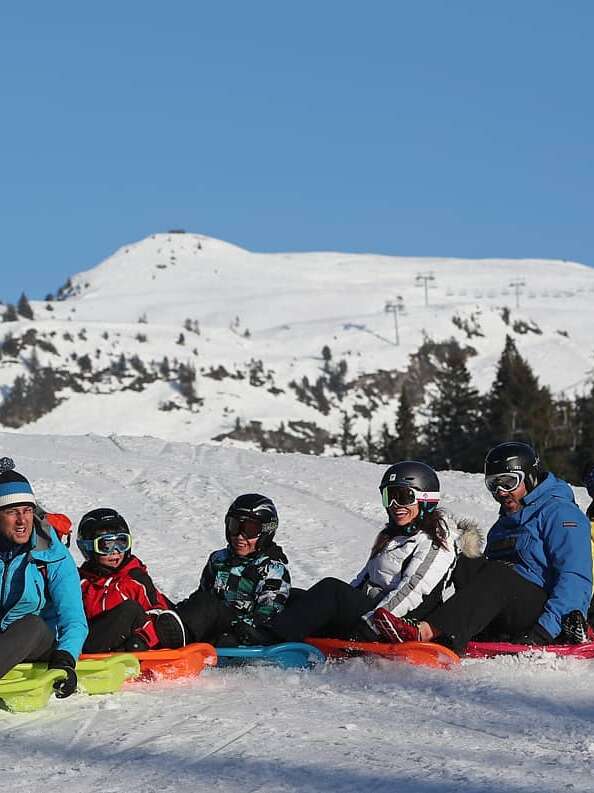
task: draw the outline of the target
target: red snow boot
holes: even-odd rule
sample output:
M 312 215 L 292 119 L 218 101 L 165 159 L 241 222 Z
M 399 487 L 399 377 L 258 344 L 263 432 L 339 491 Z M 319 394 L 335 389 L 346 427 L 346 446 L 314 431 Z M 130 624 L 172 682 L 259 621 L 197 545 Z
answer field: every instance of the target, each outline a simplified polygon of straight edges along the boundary
M 390 611 L 384 608 L 379 608 L 375 610 L 372 620 L 375 628 L 382 639 L 387 642 L 396 643 L 408 642 L 412 641 L 416 642 L 420 641 L 419 631 L 417 622 L 414 620 L 394 616 Z

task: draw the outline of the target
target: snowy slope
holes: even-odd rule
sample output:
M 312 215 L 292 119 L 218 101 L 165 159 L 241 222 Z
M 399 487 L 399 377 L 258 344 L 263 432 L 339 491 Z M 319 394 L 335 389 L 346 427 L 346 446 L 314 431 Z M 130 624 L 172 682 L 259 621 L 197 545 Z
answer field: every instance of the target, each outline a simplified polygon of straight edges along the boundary
M 210 670 L 194 680 L 172 684 L 148 685 L 111 696 L 54 700 L 40 714 L 0 714 L 3 752 L 0 764 L 0 790 L 43 790 L 47 793 L 115 793 L 214 790 L 224 793 L 267 791 L 336 791 L 342 793 L 453 793 L 457 791 L 533 793 L 590 792 L 594 781 L 594 664 L 536 655 L 532 658 L 467 661 L 455 672 L 419 669 L 384 661 L 370 667 L 360 660 L 303 673 L 250 669 L 239 671 Z M 376 488 L 382 468 L 352 460 L 266 454 L 224 446 L 171 443 L 151 438 L 1 434 L 0 454 L 12 454 L 48 508 L 67 510 L 76 521 L 89 508 L 107 504 L 122 510 L 134 531 L 136 552 L 148 563 L 157 582 L 175 598 L 194 587 L 208 551 L 222 544 L 222 518 L 231 499 L 244 490 L 262 490 L 277 500 L 281 521 L 278 537 L 290 557 L 294 583 L 305 587 L 327 573 L 349 578 L 362 563 L 384 515 Z M 496 510 L 478 475 L 449 472 L 442 474 L 443 504 L 455 514 L 475 516 L 486 531 Z M 580 505 L 588 503 L 583 490 L 576 490 Z
M 380 370 L 404 370 L 426 335 L 439 342 L 454 337 L 463 345 L 472 345 L 478 354 L 468 360 L 476 385 L 483 391 L 490 387 L 507 332 L 511 334 L 539 377 L 557 394 L 583 392 L 592 368 L 590 318 L 594 284 L 594 269 L 568 261 L 424 259 L 337 253 L 259 254 L 198 234 L 159 234 L 123 248 L 98 266 L 74 276 L 66 300 L 55 302 L 32 301 L 36 320 L 4 324 L 3 330 L 19 337 L 32 330 L 56 349 L 50 353 L 37 345 L 37 355 L 43 364 L 78 373 L 80 357 L 88 355 L 96 377 L 83 384 L 83 391 L 61 390 L 62 404 L 26 428 L 31 432 L 151 434 L 171 440 L 205 441 L 255 419 L 269 430 L 291 420 L 313 422 L 331 432 L 338 432 L 343 410 L 357 416 L 355 431 L 364 436 L 368 425 L 362 388 L 352 388 L 327 416 L 299 401 L 288 383 L 308 377 L 313 384 L 322 371 L 321 349 L 328 344 L 334 361 L 347 361 L 347 382 Z M 150 370 L 164 358 L 192 364 L 197 371 L 196 392 L 202 402 L 189 411 L 172 380 L 147 383 L 141 391 L 128 390 L 106 371 L 122 354 L 128 359 L 138 355 Z M 4 355 L 0 363 L 0 387 L 9 385 L 24 371 L 32 349 L 30 344 L 13 357 Z M 396 406 L 393 394 L 386 394 L 371 417 L 372 432 L 377 433 L 384 421 L 392 422 Z M 398 315 L 400 345 L 395 344 L 394 314 L 385 312 L 386 303 L 401 295 L 406 312 Z M 261 382 L 253 382 L 248 373 L 256 361 L 262 361 Z M 432 273 L 425 306 L 425 291 L 417 276 Z M 220 380 L 207 375 L 221 366 L 227 372 Z M 519 283 L 520 307 L 516 309 L 515 283 Z M 165 412 L 158 407 L 174 401 L 174 409 Z M 465 323 L 471 335 L 458 326 Z

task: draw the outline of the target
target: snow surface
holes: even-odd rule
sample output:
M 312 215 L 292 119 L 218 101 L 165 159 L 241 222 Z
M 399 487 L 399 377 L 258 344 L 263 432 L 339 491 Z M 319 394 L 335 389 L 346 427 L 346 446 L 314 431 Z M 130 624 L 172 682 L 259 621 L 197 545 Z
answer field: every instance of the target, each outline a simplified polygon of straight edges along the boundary
M 31 328 L 56 347 L 57 354 L 36 347 L 40 363 L 79 373 L 76 356 L 90 355 L 95 370 L 105 369 L 123 353 L 129 359 L 136 354 L 147 364 L 173 358 L 196 367 L 196 392 L 205 403 L 189 412 L 174 382 L 154 382 L 141 392 L 122 390 L 112 377 L 86 385 L 83 393 L 60 391 L 65 402 L 21 431 L 37 433 L 86 433 L 140 435 L 147 433 L 175 441 L 203 442 L 233 430 L 236 422 L 261 421 L 264 429 L 278 429 L 281 422 L 310 421 L 332 433 L 339 433 L 343 410 L 355 417 L 354 431 L 363 438 L 368 430 L 363 390 L 352 388 L 327 416 L 298 401 L 288 383 L 307 377 L 313 384 L 322 372 L 321 348 L 330 346 L 334 362 L 347 361 L 347 382 L 379 370 L 404 370 L 425 336 L 441 342 L 454 336 L 461 344 L 473 346 L 478 354 L 467 361 L 475 384 L 483 393 L 490 387 L 508 332 L 540 378 L 557 395 L 575 396 L 589 390 L 592 367 L 591 318 L 594 269 L 577 263 L 541 260 L 475 260 L 397 257 L 368 254 L 326 253 L 255 253 L 200 234 L 158 234 L 122 248 L 99 265 L 72 277 L 73 293 L 64 301 L 31 301 L 36 320 L 7 323 L 4 330 L 20 336 Z M 206 375 L 212 367 L 246 375 L 252 360 L 260 360 L 273 380 L 254 386 L 248 378 L 215 380 Z M 27 370 L 30 346 L 13 360 L 5 355 L 0 363 L 0 391 Z M 371 430 L 377 437 L 383 423 L 393 424 L 397 401 L 387 396 L 372 417 Z M 386 313 L 385 305 L 401 295 L 406 311 L 398 316 L 400 345 L 395 345 L 394 314 Z M 451 321 L 456 316 L 483 334 L 470 337 Z M 431 273 L 428 307 L 418 275 Z M 184 328 L 186 319 L 199 322 L 200 336 Z M 164 412 L 158 405 L 173 400 L 181 409 Z M 514 282 L 522 283 L 519 309 L 516 305 Z M 517 321 L 533 329 L 522 333 L 512 328 Z M 511 309 L 509 325 L 502 316 L 503 307 Z M 183 332 L 185 345 L 176 343 Z
M 114 793 L 212 790 L 222 793 L 317 791 L 395 793 L 453 793 L 460 790 L 494 793 L 535 793 L 569 791 L 589 793 L 594 787 L 594 663 L 535 654 L 532 658 L 466 661 L 455 671 L 423 669 L 384 660 L 369 664 L 360 659 L 303 672 L 270 669 L 208 670 L 194 680 L 135 686 L 115 695 L 51 700 L 47 709 L 35 714 L 1 714 L 0 790 L 42 790 L 46 793 Z M 175 599 L 194 589 L 208 552 L 223 544 L 223 516 L 232 498 L 244 491 L 263 491 L 277 501 L 281 521 L 278 536 L 290 559 L 294 585 L 307 586 L 328 573 L 347 579 L 358 570 L 384 517 L 377 489 L 382 467 L 350 459 L 268 454 L 230 447 L 165 442 L 151 437 L 43 436 L 0 433 L 0 454 L 13 456 L 46 508 L 67 511 L 76 522 L 88 508 L 111 505 L 124 513 L 133 529 L 136 553 L 147 563 L 157 583 Z M 475 516 L 484 533 L 494 518 L 496 509 L 478 474 L 442 473 L 443 505 L 454 514 Z M 587 504 L 585 490 L 575 490 L 581 507 Z

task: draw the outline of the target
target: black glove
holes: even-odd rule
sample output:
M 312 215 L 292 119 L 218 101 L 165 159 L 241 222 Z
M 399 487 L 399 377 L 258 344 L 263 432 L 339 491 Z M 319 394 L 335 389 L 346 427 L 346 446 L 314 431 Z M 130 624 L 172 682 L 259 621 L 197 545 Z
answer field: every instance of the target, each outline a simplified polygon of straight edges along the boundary
M 574 610 L 564 616 L 561 622 L 562 632 L 561 631 L 560 641 L 569 644 L 582 644 L 589 641 L 588 634 L 588 624 L 583 614 L 578 610 Z
M 547 630 L 542 627 L 539 623 L 537 623 L 524 634 L 515 639 L 515 643 L 530 645 L 536 645 L 540 646 L 553 644 L 555 638 L 549 634 Z
M 280 643 L 284 640 L 274 633 L 264 624 L 254 627 L 242 621 L 237 621 L 232 628 L 232 632 L 237 638 L 239 645 L 272 645 Z
M 56 680 L 53 685 L 57 698 L 65 698 L 73 694 L 76 690 L 77 686 L 76 663 L 73 657 L 67 651 L 61 650 L 55 650 L 49 660 L 48 665 L 48 669 L 57 669 L 64 670 L 67 676 L 63 679 Z

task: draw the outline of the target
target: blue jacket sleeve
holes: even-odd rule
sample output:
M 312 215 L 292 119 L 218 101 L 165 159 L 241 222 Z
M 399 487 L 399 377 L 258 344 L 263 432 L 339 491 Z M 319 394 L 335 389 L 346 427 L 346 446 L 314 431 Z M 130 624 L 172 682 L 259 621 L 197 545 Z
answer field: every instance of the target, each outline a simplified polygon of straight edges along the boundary
M 586 615 L 592 594 L 592 548 L 589 521 L 577 507 L 572 505 L 559 505 L 546 516 L 543 526 L 543 547 L 552 574 L 547 586 L 549 594 L 543 613 L 537 622 L 555 638 L 561 631 L 561 619 L 572 610 L 578 610 Z
M 83 607 L 79 574 L 74 560 L 67 551 L 63 558 L 47 566 L 47 585 L 55 616 L 55 623 L 57 638 L 57 649 L 67 651 L 77 660 L 88 633 L 87 622 Z

